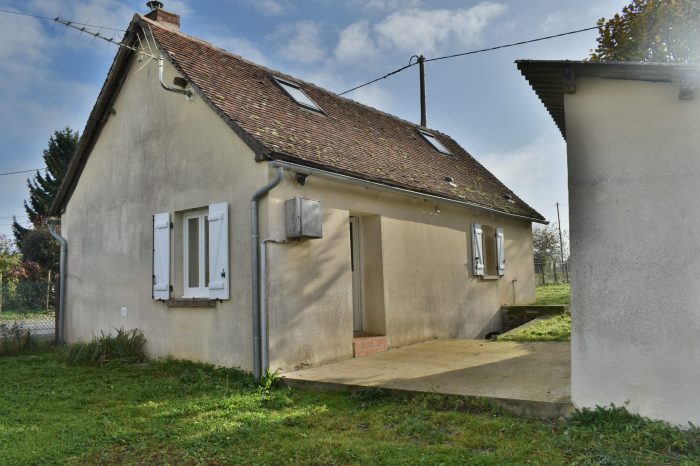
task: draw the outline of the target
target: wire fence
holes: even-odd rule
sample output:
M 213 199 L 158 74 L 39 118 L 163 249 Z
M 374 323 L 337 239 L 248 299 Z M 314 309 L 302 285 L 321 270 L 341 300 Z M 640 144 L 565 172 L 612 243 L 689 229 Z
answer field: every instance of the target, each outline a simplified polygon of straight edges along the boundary
M 26 280 L 14 281 L 4 280 L 0 273 L 0 331 L 17 330 L 29 331 L 30 335 L 41 338 L 55 338 L 56 328 L 56 299 L 57 281 L 49 275 L 45 280 L 31 281 Z
M 541 285 L 560 283 L 569 283 L 569 272 L 568 274 L 569 265 L 568 261 L 563 264 L 563 270 L 562 268 L 562 264 L 551 261 L 541 262 L 535 261 L 534 265 L 537 283 Z

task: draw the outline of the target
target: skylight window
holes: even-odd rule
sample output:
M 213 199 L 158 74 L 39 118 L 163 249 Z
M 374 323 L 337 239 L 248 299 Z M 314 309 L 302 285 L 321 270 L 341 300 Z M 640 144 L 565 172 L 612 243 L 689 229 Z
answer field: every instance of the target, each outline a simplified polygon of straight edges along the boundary
M 425 131 L 419 130 L 420 133 L 426 141 L 432 145 L 435 149 L 444 154 L 449 155 L 453 154 L 441 143 L 437 139 L 434 135 Z
M 321 108 L 296 84 L 277 77 L 274 77 L 275 82 L 293 99 L 300 105 L 313 110 L 321 112 Z

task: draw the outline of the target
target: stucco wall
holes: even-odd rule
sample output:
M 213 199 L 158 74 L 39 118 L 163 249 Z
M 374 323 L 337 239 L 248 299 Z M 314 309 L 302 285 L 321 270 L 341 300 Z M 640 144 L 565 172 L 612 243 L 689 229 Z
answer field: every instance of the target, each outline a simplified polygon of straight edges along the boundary
M 679 84 L 658 83 L 587 78 L 577 80 L 577 92 L 565 98 L 568 147 L 572 278 L 572 398 L 576 406 L 623 405 L 640 414 L 681 424 L 691 421 L 700 424 L 700 406 L 697 395 L 700 384 L 700 286 L 700 254 L 697 244 L 700 233 L 700 203 L 697 198 L 700 175 L 700 100 L 678 101 Z
M 69 242 L 66 335 L 71 342 L 122 327 L 144 330 L 152 357 L 169 356 L 252 369 L 250 246 L 250 200 L 252 193 L 269 181 L 271 172 L 266 164 L 256 163 L 252 152 L 199 97 L 187 103 L 183 96 L 163 91 L 158 83 L 156 63 L 134 65 L 87 164 L 62 219 L 62 232 Z M 367 331 L 386 334 L 391 347 L 436 338 L 475 338 L 500 327 L 499 309 L 503 303 L 528 303 L 534 301 L 534 279 L 530 223 L 481 212 L 372 189 L 357 187 L 312 176 L 300 187 L 289 173 L 261 206 L 261 237 L 284 239 L 284 200 L 295 196 L 322 200 L 324 238 L 269 246 L 268 285 L 271 367 L 286 369 L 352 357 L 353 317 L 349 216 L 360 216 L 363 220 L 365 300 Z M 175 213 L 223 201 L 230 202 L 230 235 L 231 300 L 217 303 L 215 308 L 172 308 L 151 299 L 152 214 L 163 212 Z M 493 280 L 478 279 L 471 275 L 470 225 L 473 221 L 505 228 L 507 267 L 506 277 Z M 174 285 L 173 298 L 182 294 L 181 234 L 175 214 L 176 229 L 172 236 L 171 281 Z M 166 81 L 170 82 L 173 70 L 166 66 Z M 121 317 L 121 307 L 128 308 L 128 317 Z
M 134 64 L 114 107 L 117 114 L 110 116 L 89 158 L 62 220 L 62 231 L 68 242 L 68 265 L 66 335 L 69 341 L 88 339 L 102 331 L 108 332 L 120 327 L 142 329 L 148 340 L 148 351 L 154 356 L 172 356 L 252 369 L 250 265 L 250 198 L 253 192 L 268 181 L 268 170 L 255 162 L 253 153 L 199 97 L 188 103 L 182 95 L 166 92 L 159 86 L 156 61 L 141 68 L 141 64 Z M 170 308 L 151 299 L 152 214 L 205 207 L 213 202 L 230 202 L 230 262 L 232 270 L 230 300 L 218 303 L 215 308 Z M 174 260 L 170 266 L 175 298 L 179 297 L 181 270 Z M 180 235 L 173 234 L 172 250 L 181 251 Z M 166 67 L 166 81 L 172 80 L 172 69 Z M 121 317 L 121 307 L 128 307 L 128 317 Z
M 373 239 L 381 242 L 364 248 L 365 254 L 371 254 L 374 270 L 365 269 L 365 278 L 381 276 L 383 288 L 369 286 L 365 296 L 370 296 L 375 307 L 365 306 L 365 321 L 374 329 L 382 329 L 377 312 L 383 303 L 385 332 L 390 346 L 399 346 L 435 338 L 477 338 L 500 327 L 500 305 L 513 302 L 514 284 L 516 304 L 534 302 L 534 278 L 530 223 L 386 192 L 329 181 L 319 176 L 309 176 L 304 187 L 297 184 L 291 175 L 286 175 L 283 182 L 271 194 L 269 206 L 269 237 L 284 239 L 284 200 L 295 196 L 322 201 L 324 215 L 323 238 L 271 246 L 269 254 L 269 271 L 270 355 L 272 368 L 290 369 L 305 364 L 312 365 L 352 356 L 353 320 L 349 217 L 358 216 L 363 220 L 363 243 Z M 471 272 L 471 251 L 470 226 L 473 221 L 505 228 L 507 264 L 506 276 L 495 280 L 476 279 Z

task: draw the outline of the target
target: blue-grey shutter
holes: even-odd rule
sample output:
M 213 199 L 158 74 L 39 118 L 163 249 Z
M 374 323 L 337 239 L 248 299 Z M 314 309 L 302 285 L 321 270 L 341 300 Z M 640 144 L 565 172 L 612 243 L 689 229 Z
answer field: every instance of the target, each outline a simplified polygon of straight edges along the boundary
M 208 214 L 209 230 L 209 271 L 210 281 L 208 285 L 210 299 L 229 299 L 229 283 L 230 279 L 229 260 L 228 215 L 228 202 L 223 202 L 210 205 Z
M 503 228 L 496 228 L 496 245 L 497 249 L 498 269 L 498 276 L 505 276 L 505 265 L 506 261 L 505 256 L 505 249 L 504 232 Z
M 160 213 L 153 216 L 153 280 L 152 284 L 153 288 L 152 294 L 154 300 L 166 300 L 170 298 L 170 213 Z
M 480 224 L 474 223 L 472 226 L 472 246 L 473 268 L 474 275 L 483 277 L 484 273 L 483 240 L 482 235 L 482 229 Z

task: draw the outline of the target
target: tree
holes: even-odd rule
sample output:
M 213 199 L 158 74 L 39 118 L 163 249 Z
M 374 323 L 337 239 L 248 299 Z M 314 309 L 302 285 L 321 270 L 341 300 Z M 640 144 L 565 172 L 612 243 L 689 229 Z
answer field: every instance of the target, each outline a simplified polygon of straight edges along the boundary
M 10 239 L 3 235 L 0 235 L 0 276 L 7 276 L 21 264 L 21 258 Z
M 538 225 L 533 227 L 533 245 L 535 262 L 545 265 L 549 263 L 554 259 L 557 264 L 561 265 L 561 252 L 558 227 L 555 225 Z M 566 251 L 567 247 L 565 238 L 563 238 L 564 242 L 564 248 L 565 254 L 564 261 L 567 262 Z
M 37 228 L 27 230 L 19 247 L 22 253 L 22 258 L 25 263 L 29 262 L 38 264 L 45 273 L 49 271 L 55 274 L 59 272 L 59 263 L 60 247 L 58 243 L 52 236 L 45 225 Z
M 50 207 L 64 177 L 71 159 L 77 147 L 80 135 L 67 126 L 65 129 L 55 131 L 48 141 L 48 147 L 43 152 L 43 157 L 46 168 L 46 174 L 42 175 L 38 170 L 33 179 L 26 179 L 30 195 L 28 203 L 25 199 L 24 208 L 35 230 L 44 228 Z M 12 227 L 16 243 L 22 251 L 25 237 L 30 229 L 23 227 L 14 218 Z
M 696 0 L 633 0 L 630 4 L 624 7 L 621 13 L 608 20 L 602 18 L 598 20 L 599 35 L 597 49 L 591 54 L 590 61 L 630 61 L 696 63 L 700 61 L 700 2 Z

